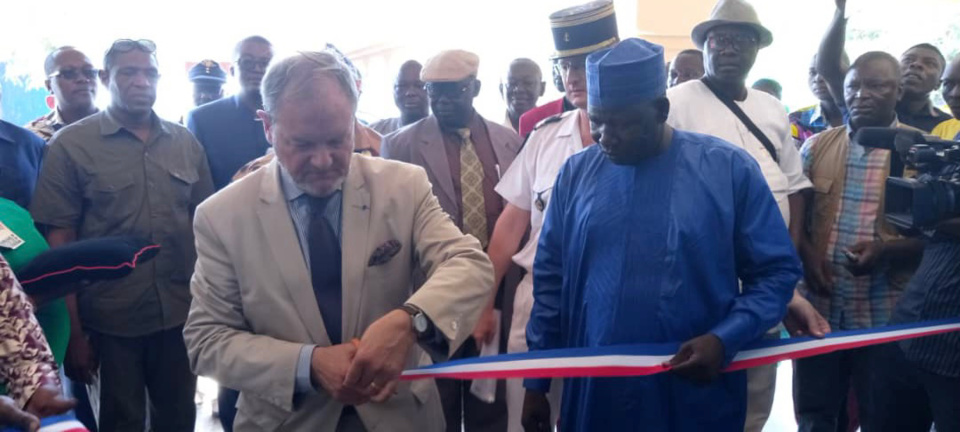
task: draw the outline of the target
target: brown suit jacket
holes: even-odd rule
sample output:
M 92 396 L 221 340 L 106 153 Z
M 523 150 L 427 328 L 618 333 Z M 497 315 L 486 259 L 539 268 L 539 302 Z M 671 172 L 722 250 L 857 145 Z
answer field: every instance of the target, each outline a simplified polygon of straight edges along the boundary
M 461 203 L 457 198 L 442 136 L 436 116 L 432 115 L 383 138 L 381 145 L 381 155 L 386 159 L 391 159 L 414 164 L 424 168 L 443 209 L 456 221 L 461 220 Z M 505 173 L 521 148 L 522 141 L 517 133 L 503 126 L 484 120 L 501 172 Z

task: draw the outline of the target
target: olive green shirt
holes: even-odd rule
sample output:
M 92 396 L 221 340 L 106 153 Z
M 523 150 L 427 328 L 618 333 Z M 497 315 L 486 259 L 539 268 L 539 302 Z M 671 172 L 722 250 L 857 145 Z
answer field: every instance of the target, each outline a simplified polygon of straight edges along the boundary
M 54 227 L 76 229 L 78 240 L 119 235 L 140 236 L 161 245 L 160 253 L 152 260 L 139 266 L 128 276 L 119 280 L 98 282 L 78 294 L 79 313 L 84 327 L 105 334 L 127 337 L 140 336 L 175 327 L 185 322 L 190 302 L 189 284 L 196 258 L 192 222 L 195 207 L 214 191 L 204 151 L 194 137 L 182 126 L 162 120 L 153 113 L 153 130 L 145 143 L 123 127 L 110 115 L 108 109 L 63 128 L 49 143 L 31 209 L 37 223 Z

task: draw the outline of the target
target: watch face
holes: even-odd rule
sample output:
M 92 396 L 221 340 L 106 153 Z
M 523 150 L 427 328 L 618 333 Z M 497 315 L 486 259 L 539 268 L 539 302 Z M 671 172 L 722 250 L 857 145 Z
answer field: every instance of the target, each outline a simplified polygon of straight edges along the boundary
M 413 322 L 415 331 L 419 333 L 426 332 L 428 327 L 428 322 L 426 317 L 423 313 L 419 313 L 413 317 Z

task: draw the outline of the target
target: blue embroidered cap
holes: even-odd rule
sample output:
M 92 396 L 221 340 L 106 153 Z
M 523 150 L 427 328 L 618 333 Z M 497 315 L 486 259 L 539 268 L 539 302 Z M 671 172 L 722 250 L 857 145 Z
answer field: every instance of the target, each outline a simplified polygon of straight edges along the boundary
M 628 38 L 609 48 L 589 55 L 586 62 L 588 105 L 603 108 L 616 108 L 651 101 L 666 94 L 666 76 L 663 47 L 638 38 Z

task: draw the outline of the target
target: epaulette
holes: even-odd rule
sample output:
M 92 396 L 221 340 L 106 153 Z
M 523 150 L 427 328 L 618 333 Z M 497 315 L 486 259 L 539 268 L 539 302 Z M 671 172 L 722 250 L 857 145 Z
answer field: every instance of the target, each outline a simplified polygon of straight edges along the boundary
M 561 113 L 546 118 L 537 123 L 532 130 L 534 131 L 546 125 L 560 121 L 563 113 Z
M 546 118 L 537 123 L 531 131 L 525 136 L 523 141 L 518 152 L 522 151 L 529 139 L 533 132 L 537 130 L 543 126 L 560 121 L 562 118 L 563 112 Z

